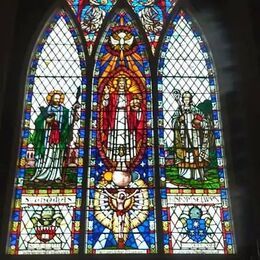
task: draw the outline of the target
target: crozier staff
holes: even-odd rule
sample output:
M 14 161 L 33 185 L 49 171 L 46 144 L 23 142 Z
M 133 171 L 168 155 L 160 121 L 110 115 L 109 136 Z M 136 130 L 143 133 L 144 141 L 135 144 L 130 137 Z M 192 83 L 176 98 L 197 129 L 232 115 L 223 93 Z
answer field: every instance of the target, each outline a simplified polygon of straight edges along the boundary
M 185 91 L 182 96 L 182 105 L 180 102 L 180 94 L 177 89 L 174 93 L 175 100 L 178 102 L 179 106 L 175 112 L 172 118 L 172 125 L 174 133 L 175 163 L 179 171 L 179 176 L 189 179 L 194 179 L 205 180 L 205 169 L 209 162 L 209 123 L 206 117 L 199 108 L 193 105 L 192 99 L 192 95 L 189 91 Z

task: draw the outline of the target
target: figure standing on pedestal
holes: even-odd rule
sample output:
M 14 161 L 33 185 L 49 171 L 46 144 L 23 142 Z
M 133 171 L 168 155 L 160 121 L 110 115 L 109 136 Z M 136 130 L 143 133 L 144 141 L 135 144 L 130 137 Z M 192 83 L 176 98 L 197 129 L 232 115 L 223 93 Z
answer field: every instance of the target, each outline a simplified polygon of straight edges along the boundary
M 43 181 L 50 181 L 61 182 L 62 178 L 62 171 L 65 149 L 71 140 L 71 133 L 70 128 L 74 125 L 70 125 L 69 110 L 63 105 L 64 99 L 64 94 L 58 90 L 53 90 L 48 95 L 46 99 L 49 106 L 40 108 L 41 112 L 40 113 L 35 121 L 35 129 L 30 139 L 35 151 L 35 173 L 31 180 L 36 182 Z
M 107 85 L 106 87 L 105 85 L 102 103 L 104 111 L 103 116 L 103 127 L 104 135 L 103 144 L 106 149 L 106 156 L 112 163 L 116 171 L 126 171 L 129 167 L 131 161 L 136 157 L 138 148 L 138 143 L 141 137 L 139 132 L 141 127 L 143 126 L 143 113 L 141 107 L 140 94 L 135 94 L 130 92 L 127 85 L 127 81 L 131 81 L 124 77 L 119 77 L 115 82 L 114 90 L 112 93 Z
M 172 123 L 174 135 L 175 164 L 179 171 L 179 175 L 187 179 L 204 180 L 206 179 L 205 174 L 205 169 L 209 162 L 209 124 L 208 120 L 199 108 L 193 105 L 192 99 L 192 95 L 189 91 L 185 91 L 182 96 L 182 104 L 179 103 L 180 95 L 175 96 L 175 100 L 178 102 L 179 106 L 172 118 Z

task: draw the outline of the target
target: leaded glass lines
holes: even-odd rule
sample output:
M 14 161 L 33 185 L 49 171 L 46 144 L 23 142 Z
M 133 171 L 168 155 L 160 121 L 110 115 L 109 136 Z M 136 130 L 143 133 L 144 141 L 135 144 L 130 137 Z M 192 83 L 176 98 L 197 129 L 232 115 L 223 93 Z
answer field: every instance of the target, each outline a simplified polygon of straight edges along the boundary
M 104 19 L 113 6 L 118 0 L 66 0 L 71 7 L 76 16 L 77 19 L 80 24 L 85 37 L 86 42 L 86 46 L 90 54 L 92 53 L 93 46 L 95 42 L 98 33 L 102 25 Z
M 163 250 L 167 254 L 231 254 L 235 252 L 227 182 L 218 87 L 212 58 L 200 29 L 185 11 L 179 10 L 175 16 L 170 15 L 177 1 L 173 0 L 151 1 L 67 0 L 85 39 L 81 39 L 74 23 L 64 10 L 56 11 L 45 27 L 33 51 L 26 80 L 24 111 L 20 150 L 17 169 L 15 197 L 10 236 L 9 254 L 78 254 L 80 245 L 82 254 L 153 254 Z M 137 23 L 130 14 L 130 8 L 137 13 L 146 35 L 142 35 Z M 155 53 L 159 46 L 158 72 L 150 61 L 156 61 Z M 84 231 L 81 227 L 82 207 L 85 211 Z M 164 35 L 160 35 L 168 20 L 172 19 Z M 157 234 L 157 224 L 162 225 L 163 234 Z M 163 237 L 162 248 L 158 248 L 157 240 Z M 110 21 L 105 21 L 114 5 Z M 81 206 L 82 197 L 86 198 L 86 205 Z M 145 46 L 146 36 L 150 45 Z M 118 8 L 125 3 L 126 8 Z M 159 173 L 157 180 L 154 173 Z M 85 56 L 85 48 L 89 55 Z M 161 206 L 161 214 L 157 214 Z
M 18 161 L 16 190 L 10 238 L 9 254 L 78 254 L 80 224 L 81 190 L 83 171 L 85 110 L 86 94 L 85 61 L 83 50 L 76 31 L 69 17 L 63 10 L 54 14 L 48 23 L 37 44 L 32 55 L 30 66 L 27 77 L 26 88 L 26 95 L 24 111 L 24 122 L 22 131 L 20 156 Z
M 107 29 L 98 49 L 96 65 L 94 71 L 92 101 L 90 156 L 91 163 L 89 173 L 87 211 L 87 252 L 93 254 L 104 253 L 108 254 L 139 253 L 152 253 L 156 251 L 154 198 L 154 186 L 153 131 L 151 127 L 152 117 L 151 109 L 152 105 L 150 71 L 143 42 L 131 18 L 125 11 L 120 10 Z
M 151 48 L 153 55 L 155 52 L 157 47 L 161 32 L 170 12 L 172 11 L 177 1 L 178 0 L 163 0 L 155 1 L 135 0 L 128 0 L 129 4 L 131 5 L 133 9 L 138 15 L 142 23 L 150 43 Z
M 219 254 L 232 254 L 234 250 L 229 209 L 228 192 L 226 186 L 225 167 L 223 150 L 224 146 L 222 138 L 218 93 L 213 64 L 203 37 L 188 14 L 181 10 L 174 18 L 168 30 L 162 48 L 158 74 L 159 104 L 159 138 L 161 145 L 160 150 L 161 162 L 160 166 L 163 223 L 164 229 L 164 253 L 179 254 L 192 254 L 196 253 Z

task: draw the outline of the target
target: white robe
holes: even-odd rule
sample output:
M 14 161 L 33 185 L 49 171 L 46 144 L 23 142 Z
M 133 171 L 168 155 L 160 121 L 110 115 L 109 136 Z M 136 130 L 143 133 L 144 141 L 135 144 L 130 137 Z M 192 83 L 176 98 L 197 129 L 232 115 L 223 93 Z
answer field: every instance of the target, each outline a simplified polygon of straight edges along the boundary
M 136 155 L 136 139 L 135 132 L 130 133 L 127 117 L 127 99 L 124 91 L 119 91 L 118 96 L 118 103 L 116 108 L 114 129 L 109 129 L 108 136 L 108 142 L 106 156 L 112 161 L 117 162 L 116 170 L 120 170 L 122 171 L 127 170 L 127 166 L 126 162 L 130 162 Z

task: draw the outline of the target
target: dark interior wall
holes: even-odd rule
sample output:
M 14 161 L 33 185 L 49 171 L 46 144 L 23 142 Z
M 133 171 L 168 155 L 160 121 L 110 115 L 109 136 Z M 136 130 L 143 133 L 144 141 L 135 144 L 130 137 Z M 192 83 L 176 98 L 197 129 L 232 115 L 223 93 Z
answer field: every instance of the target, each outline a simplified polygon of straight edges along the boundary
M 260 11 L 259 0 L 240 1 L 236 0 L 189 0 L 185 1 L 200 25 L 206 37 L 214 58 L 219 84 L 225 142 L 226 149 L 227 167 L 231 192 L 232 209 L 235 226 L 235 232 L 238 248 L 238 255 L 236 259 L 257 259 L 257 241 L 260 237 L 259 212 L 259 154 L 258 121 L 260 117 L 259 100 L 260 93 L 258 76 L 260 71 L 259 45 L 260 32 L 259 28 L 260 22 L 259 17 Z M 42 24 L 57 1 L 49 0 L 36 1 L 32 0 L 11 0 L 2 2 L 0 7 L 2 21 L 1 32 L 1 54 L 0 119 L 0 143 L 2 150 L 0 158 L 0 204 L 1 248 L 0 259 L 3 255 L 8 222 L 9 207 L 11 200 L 20 130 L 23 105 L 24 82 L 30 55 L 33 45 L 39 34 Z M 208 256 L 195 259 L 212 259 Z M 192 259 L 187 256 L 185 259 Z
M 259 69 L 257 62 L 258 49 L 257 48 L 257 36 L 255 32 L 257 20 L 256 14 L 257 10 L 254 1 L 211 1 L 195 0 L 191 2 L 193 7 L 210 46 L 215 63 L 219 86 L 225 144 L 226 160 L 231 198 L 235 232 L 238 251 L 243 252 L 244 259 L 250 259 L 250 256 L 256 254 L 256 241 L 259 236 L 259 226 L 258 221 L 259 217 L 258 194 L 259 177 L 257 171 L 258 167 L 257 134 L 257 128 L 256 124 L 259 113 L 258 102 L 258 96 L 251 93 L 259 93 L 259 86 L 257 78 Z
M 15 170 L 18 151 L 19 139 L 23 107 L 25 79 L 26 74 L 31 52 L 39 34 L 44 21 L 48 17 L 50 9 L 55 5 L 55 1 L 48 0 L 40 1 L 31 1 L 12 0 L 3 2 L 0 9 L 2 22 L 1 31 L 1 61 L 2 68 L 1 72 L 0 101 L 0 143 L 3 148 L 1 152 L 0 167 L 0 176 L 1 180 L 0 185 L 1 196 L 0 201 L 0 213 L 5 212 L 5 214 L 0 214 L 1 238 L 1 254 L 5 249 L 5 237 L 8 225 L 8 218 L 12 196 Z

